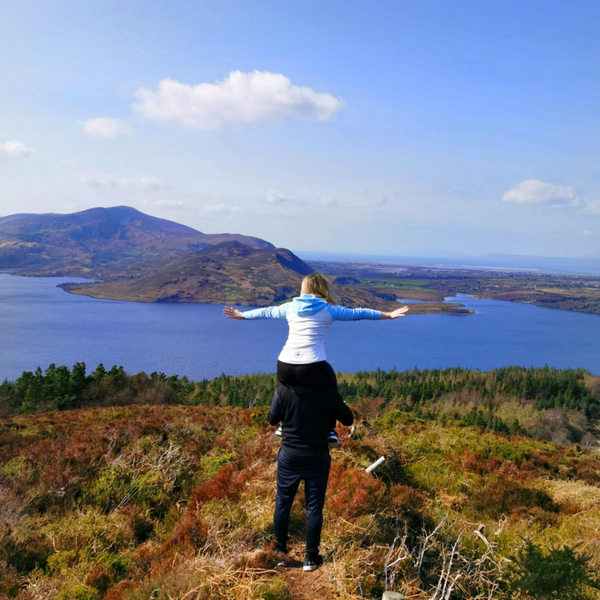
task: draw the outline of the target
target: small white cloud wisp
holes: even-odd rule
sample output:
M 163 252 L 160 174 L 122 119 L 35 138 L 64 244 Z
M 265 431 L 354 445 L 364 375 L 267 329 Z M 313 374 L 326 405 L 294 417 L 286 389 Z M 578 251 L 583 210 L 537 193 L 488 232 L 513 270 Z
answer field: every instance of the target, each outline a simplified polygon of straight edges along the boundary
M 130 178 L 132 177 L 115 177 L 111 175 L 102 173 L 84 173 L 79 176 L 80 181 L 86 185 L 98 189 L 114 189 L 134 191 L 149 191 L 153 192 L 162 191 L 170 189 L 162 180 L 152 177 Z
M 0 157 L 9 158 L 9 159 L 24 158 L 34 156 L 37 154 L 37 150 L 34 148 L 20 141 L 8 141 L 0 145 Z
M 324 121 L 343 108 L 344 101 L 328 93 L 317 92 L 311 88 L 292 85 L 289 78 L 281 74 L 264 71 L 255 71 L 248 73 L 233 70 L 224 80 L 213 83 L 201 83 L 197 85 L 188 85 L 169 78 L 160 81 L 156 90 L 142 88 L 136 91 L 136 101 L 132 106 L 134 113 L 140 118 L 162 124 L 173 124 L 199 130 L 217 130 L 228 124 L 284 121 L 296 118 L 313 119 Z
M 85 135 L 92 138 L 109 140 L 128 135 L 132 133 L 131 129 L 120 119 L 116 118 L 100 117 L 87 120 L 83 124 L 83 131 Z

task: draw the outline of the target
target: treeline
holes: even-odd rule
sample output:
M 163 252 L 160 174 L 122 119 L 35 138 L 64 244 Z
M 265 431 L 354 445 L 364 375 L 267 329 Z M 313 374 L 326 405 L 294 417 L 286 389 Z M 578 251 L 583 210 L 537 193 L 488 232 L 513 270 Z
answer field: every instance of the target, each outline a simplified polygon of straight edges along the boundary
M 485 372 L 459 368 L 423 370 L 416 369 L 400 372 L 394 369 L 389 371 L 357 372 L 353 378 L 340 384 L 340 390 L 346 399 L 356 399 L 368 397 L 381 397 L 387 400 L 401 399 L 413 405 L 430 403 L 446 395 L 459 392 L 472 392 L 478 395 L 484 400 L 491 400 L 500 396 L 509 396 L 534 401 L 539 410 L 563 407 L 579 411 L 583 410 L 589 412 L 589 416 L 597 416 L 600 409 L 600 394 L 586 384 L 586 377 L 590 378 L 590 373 L 583 369 L 558 369 L 546 366 L 542 368 L 506 367 Z
M 338 374 L 340 392 L 346 401 L 368 413 L 379 414 L 390 408 L 400 409 L 424 420 L 449 420 L 467 426 L 473 425 L 508 434 L 531 432 L 531 424 L 520 422 L 518 418 L 503 418 L 497 414 L 499 405 L 512 400 L 533 406 L 537 411 L 576 414 L 590 423 L 600 418 L 600 382 L 583 369 L 571 369 L 507 367 L 485 372 L 461 368 L 399 371 L 395 370 Z M 16 381 L 0 384 L 0 412 L 4 415 L 99 406 L 119 406 L 133 404 L 176 404 L 248 407 L 269 405 L 277 384 L 276 376 L 265 374 L 234 376 L 222 375 L 211 380 L 193 381 L 186 377 L 170 376 L 158 372 L 129 375 L 118 365 L 107 370 L 102 364 L 89 374 L 84 362 L 80 362 L 69 368 L 52 364 L 44 371 L 39 367 L 33 372 L 24 372 Z M 565 421 L 568 441 L 579 441 L 586 429 L 574 434 L 571 425 Z M 463 409 L 450 412 L 440 409 L 451 404 Z M 533 433 L 539 438 L 549 435 Z

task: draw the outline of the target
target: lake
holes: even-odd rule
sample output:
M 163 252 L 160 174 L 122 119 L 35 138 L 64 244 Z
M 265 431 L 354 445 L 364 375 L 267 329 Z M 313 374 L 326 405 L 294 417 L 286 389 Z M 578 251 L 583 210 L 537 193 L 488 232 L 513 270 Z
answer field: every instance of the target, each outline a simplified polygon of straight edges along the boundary
M 274 372 L 276 359 L 287 335 L 287 323 L 283 321 L 240 321 L 224 319 L 221 305 L 197 304 L 150 304 L 100 300 L 68 294 L 55 286 L 74 279 L 50 278 L 29 278 L 0 274 L 0 380 L 17 378 L 23 371 L 47 366 L 51 363 L 71 365 L 84 360 L 90 370 L 102 362 L 105 366 L 122 365 L 129 373 L 160 371 L 188 376 L 194 379 L 211 378 L 222 373 L 233 375 L 256 372 Z M 336 322 L 330 331 L 327 343 L 328 359 L 337 371 L 385 369 L 440 368 L 458 366 L 486 370 L 507 365 L 571 367 L 583 367 L 600 376 L 600 316 L 561 311 L 521 304 L 459 296 L 459 300 L 477 313 L 469 316 L 436 315 L 408 317 L 392 321 Z

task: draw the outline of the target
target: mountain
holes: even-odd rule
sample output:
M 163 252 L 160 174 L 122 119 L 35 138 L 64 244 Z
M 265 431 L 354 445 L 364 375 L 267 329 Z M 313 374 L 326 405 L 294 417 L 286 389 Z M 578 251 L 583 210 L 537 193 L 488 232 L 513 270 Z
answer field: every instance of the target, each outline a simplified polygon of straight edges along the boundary
M 186 251 L 202 249 L 225 242 L 236 241 L 257 249 L 274 249 L 273 245 L 261 239 L 237 234 L 206 234 L 189 227 L 170 221 L 150 216 L 130 207 L 121 206 L 106 208 L 95 208 L 72 214 L 18 214 L 0 218 L 0 269 L 16 269 L 31 275 L 73 275 L 103 277 L 109 272 L 122 268 L 131 263 L 171 257 Z
M 69 283 L 60 286 L 67 291 L 99 298 L 147 302 L 192 302 L 229 303 L 243 305 L 266 306 L 286 300 L 298 294 L 302 278 L 314 269 L 289 250 L 281 248 L 273 249 L 258 249 L 233 241 L 196 251 L 190 251 L 177 256 L 157 261 L 131 265 L 111 280 L 91 284 Z M 359 287 L 337 286 L 336 291 L 338 301 L 349 306 L 366 306 L 387 310 L 393 305 L 392 298 L 378 296 Z

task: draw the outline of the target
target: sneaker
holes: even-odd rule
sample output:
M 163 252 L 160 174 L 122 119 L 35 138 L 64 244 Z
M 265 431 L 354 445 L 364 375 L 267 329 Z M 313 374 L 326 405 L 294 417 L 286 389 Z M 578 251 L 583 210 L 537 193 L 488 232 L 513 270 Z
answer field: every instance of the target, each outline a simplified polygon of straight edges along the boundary
M 286 568 L 288 565 L 288 557 L 286 554 L 282 554 L 277 558 L 276 567 L 279 568 Z
M 322 555 L 317 555 L 313 557 L 306 556 L 304 560 L 303 571 L 309 572 L 318 569 L 323 563 L 323 559 Z
M 282 437 L 282 426 L 280 425 L 274 434 L 280 437 Z
M 279 548 L 276 546 L 273 551 L 277 561 L 276 563 L 276 567 L 284 567 L 288 566 L 288 553 L 287 548 Z
M 337 447 L 341 447 L 342 444 L 335 430 L 331 430 L 328 435 L 327 441 L 329 446 L 329 447 L 333 448 Z

